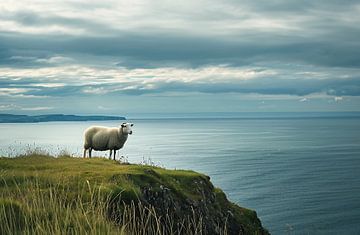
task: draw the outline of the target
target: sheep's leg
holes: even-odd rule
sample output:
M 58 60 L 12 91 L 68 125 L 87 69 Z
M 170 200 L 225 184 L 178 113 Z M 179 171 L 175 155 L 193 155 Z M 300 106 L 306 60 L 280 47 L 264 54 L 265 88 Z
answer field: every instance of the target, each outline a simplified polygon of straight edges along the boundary
M 110 149 L 109 161 L 110 159 L 111 161 L 112 150 Z
M 114 153 L 113 160 L 115 160 L 116 154 L 116 150 L 114 150 Z
M 86 158 L 86 149 L 84 147 L 83 158 Z
M 91 158 L 91 156 L 92 148 L 89 148 L 89 158 Z

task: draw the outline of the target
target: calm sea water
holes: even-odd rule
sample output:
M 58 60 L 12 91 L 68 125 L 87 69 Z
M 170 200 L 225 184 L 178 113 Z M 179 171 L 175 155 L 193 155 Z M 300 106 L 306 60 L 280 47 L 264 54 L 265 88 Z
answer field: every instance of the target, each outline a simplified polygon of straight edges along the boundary
M 307 119 L 299 118 L 297 119 L 189 119 L 135 120 L 134 133 L 120 152 L 132 163 L 147 161 L 169 168 L 192 169 L 209 175 L 215 185 L 223 189 L 231 200 L 242 206 L 256 210 L 265 227 L 273 234 L 360 234 L 360 118 L 322 118 Z M 53 122 L 51 123 L 21 124 L 0 124 L 0 156 L 15 155 L 35 146 L 57 155 L 61 149 L 81 157 L 82 151 L 82 133 L 85 128 L 94 124 L 117 126 L 117 122 Z M 96 156 L 104 156 L 107 152 L 98 152 Z

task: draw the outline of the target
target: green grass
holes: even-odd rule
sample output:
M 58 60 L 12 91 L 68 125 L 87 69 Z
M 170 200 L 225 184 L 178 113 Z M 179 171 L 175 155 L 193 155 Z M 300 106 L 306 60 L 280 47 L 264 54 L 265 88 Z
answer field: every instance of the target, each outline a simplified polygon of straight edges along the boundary
M 32 154 L 11 158 L 0 158 L 0 234 L 140 234 L 202 234 L 206 231 L 208 224 L 203 216 L 212 215 L 217 216 L 224 215 L 230 211 L 232 215 L 228 222 L 241 224 L 245 234 L 266 234 L 254 211 L 242 208 L 228 201 L 222 191 L 213 187 L 207 176 L 193 171 L 179 170 L 169 170 L 157 167 L 145 165 L 122 164 L 103 158 L 86 159 L 63 156 L 56 158 L 47 155 Z M 227 226 L 227 221 L 218 223 L 217 230 L 219 234 L 231 233 L 231 228 Z M 212 199 L 208 204 L 203 201 Z M 167 202 L 170 206 L 166 207 Z
M 10 186 L 6 184 L 2 187 L 0 205 L 0 230 L 2 234 L 99 234 L 99 232 L 103 234 L 119 234 L 123 233 L 122 228 L 110 222 L 106 217 L 106 201 L 101 198 L 104 195 L 96 195 L 101 191 L 94 191 L 94 189 L 86 188 L 86 185 L 79 185 L 80 194 L 73 194 L 72 189 L 60 184 L 54 184 L 44 183 L 33 179 L 27 180 L 25 179 L 19 184 L 15 182 Z M 43 188 L 46 184 L 47 188 Z

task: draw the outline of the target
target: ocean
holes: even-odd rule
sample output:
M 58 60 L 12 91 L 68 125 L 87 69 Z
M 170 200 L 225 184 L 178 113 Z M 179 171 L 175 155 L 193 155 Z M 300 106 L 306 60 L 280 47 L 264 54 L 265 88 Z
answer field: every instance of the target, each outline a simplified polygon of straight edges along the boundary
M 242 206 L 256 210 L 264 226 L 273 234 L 360 234 L 360 118 L 352 117 L 342 117 L 312 118 L 299 117 L 295 118 L 178 118 L 146 119 L 128 120 L 135 124 L 133 128 L 134 134 L 130 137 L 118 156 L 131 163 L 146 163 L 173 169 L 191 169 L 209 175 L 214 185 L 224 190 L 230 200 Z M 117 126 L 121 123 L 115 121 L 106 121 L 102 122 L 63 122 L 8 124 L 0 124 L 0 156 L 12 156 L 39 148 L 52 154 L 67 153 L 82 157 L 82 136 L 85 128 L 91 125 Z M 109 152 L 95 152 L 95 156 L 107 157 Z

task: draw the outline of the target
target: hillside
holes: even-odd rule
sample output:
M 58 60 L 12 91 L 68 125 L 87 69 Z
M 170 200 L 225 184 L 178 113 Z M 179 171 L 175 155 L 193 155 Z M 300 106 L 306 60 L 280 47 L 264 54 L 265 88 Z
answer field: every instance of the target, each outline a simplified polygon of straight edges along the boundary
M 153 166 L 125 164 L 101 158 L 84 159 L 65 156 L 56 158 L 42 155 L 32 155 L 13 158 L 0 158 L 0 214 L 0 231 L 22 231 L 28 233 L 45 231 L 60 234 L 65 232 L 79 234 L 97 234 L 101 233 L 114 234 L 179 234 L 268 234 L 257 217 L 256 212 L 239 206 L 228 201 L 224 193 L 219 189 L 213 186 L 208 176 L 193 171 L 179 170 L 169 170 Z
M 42 122 L 63 121 L 95 121 L 116 120 L 126 120 L 125 117 L 113 116 L 86 116 L 70 115 L 58 114 L 36 115 L 34 116 L 24 115 L 4 114 L 0 114 L 0 123 L 31 123 Z

